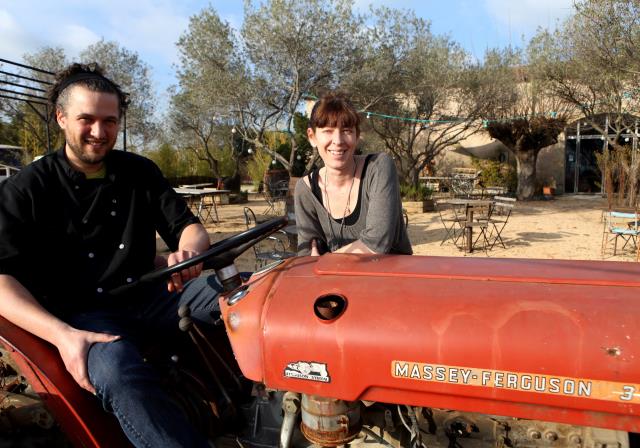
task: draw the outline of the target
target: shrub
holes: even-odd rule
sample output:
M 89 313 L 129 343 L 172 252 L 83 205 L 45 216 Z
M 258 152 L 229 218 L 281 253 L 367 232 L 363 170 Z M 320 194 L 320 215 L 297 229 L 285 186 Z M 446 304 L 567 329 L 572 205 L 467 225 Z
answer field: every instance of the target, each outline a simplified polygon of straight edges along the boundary
M 431 198 L 433 191 L 425 185 L 421 184 L 416 185 L 410 184 L 401 184 L 400 189 L 402 199 L 408 201 L 423 201 L 427 199 Z
M 476 158 L 472 158 L 473 167 L 481 171 L 481 178 L 482 182 L 485 187 L 492 186 L 508 188 L 508 191 L 515 191 L 517 187 L 517 174 L 515 166 L 494 160 L 483 160 Z
M 264 175 L 267 170 L 270 166 L 271 160 L 270 156 L 265 152 L 256 148 L 254 155 L 247 163 L 247 174 L 251 179 L 256 190 L 257 191 L 261 182 L 263 181 Z

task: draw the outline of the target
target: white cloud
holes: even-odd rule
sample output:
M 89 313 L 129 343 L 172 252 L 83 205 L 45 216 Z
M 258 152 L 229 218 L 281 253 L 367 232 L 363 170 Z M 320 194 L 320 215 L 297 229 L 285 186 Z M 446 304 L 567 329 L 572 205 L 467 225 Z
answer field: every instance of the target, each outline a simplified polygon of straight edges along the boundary
M 11 60 L 17 61 L 21 60 L 23 55 L 39 45 L 38 39 L 36 39 L 25 30 L 19 24 L 10 13 L 5 10 L 0 10 L 0 57 Z
M 500 24 L 507 28 L 511 27 L 511 31 L 514 36 L 523 33 L 532 33 L 537 27 L 550 28 L 554 28 L 557 23 L 571 14 L 572 8 L 573 0 L 520 0 L 516 2 L 509 0 L 486 0 L 485 8 L 490 16 Z
M 100 36 L 93 31 L 82 25 L 74 24 L 67 24 L 56 29 L 60 29 L 51 37 L 56 43 L 64 48 L 68 54 L 73 57 L 89 45 L 101 39 Z
M 112 32 L 110 36 L 104 36 L 109 40 L 115 40 L 128 49 L 136 51 L 141 54 L 152 54 L 154 59 L 158 59 L 166 63 L 172 63 L 177 61 L 175 43 L 188 24 L 188 16 L 179 11 L 170 3 L 145 0 L 141 2 L 123 2 L 122 9 L 118 8 L 111 17 L 107 18 Z M 136 4 L 128 7 L 132 3 Z

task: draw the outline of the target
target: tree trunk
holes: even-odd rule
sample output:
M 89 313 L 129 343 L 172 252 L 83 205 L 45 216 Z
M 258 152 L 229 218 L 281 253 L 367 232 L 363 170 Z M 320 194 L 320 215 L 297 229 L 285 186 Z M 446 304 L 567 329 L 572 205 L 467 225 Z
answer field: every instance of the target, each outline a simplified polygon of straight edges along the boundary
M 532 198 L 536 191 L 536 167 L 537 153 L 535 149 L 522 149 L 514 151 L 517 162 L 517 172 L 518 182 L 516 194 L 519 200 L 527 200 Z
M 294 134 L 290 134 L 290 141 L 291 149 L 289 161 L 289 165 L 287 168 L 288 171 L 290 176 L 293 176 L 293 171 L 295 163 L 297 152 L 297 142 L 296 142 Z
M 411 165 L 413 166 L 409 169 L 408 177 L 411 182 L 413 186 L 418 187 L 420 182 L 419 175 L 420 177 L 420 172 L 415 165 Z M 400 178 L 400 184 L 402 184 L 404 179 Z

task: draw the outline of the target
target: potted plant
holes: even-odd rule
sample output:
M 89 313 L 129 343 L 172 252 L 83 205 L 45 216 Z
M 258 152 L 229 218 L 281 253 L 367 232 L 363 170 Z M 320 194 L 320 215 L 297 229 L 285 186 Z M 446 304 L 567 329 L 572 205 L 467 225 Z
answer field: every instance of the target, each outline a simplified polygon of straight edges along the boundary
M 423 184 L 414 185 L 412 184 L 401 185 L 401 194 L 403 202 L 403 208 L 409 211 L 418 212 L 429 212 L 435 210 L 434 200 L 432 198 L 433 191 L 430 188 Z
M 551 180 L 551 181 L 546 183 L 542 188 L 543 195 L 545 199 L 553 199 L 554 196 L 556 191 L 556 187 L 555 180 Z

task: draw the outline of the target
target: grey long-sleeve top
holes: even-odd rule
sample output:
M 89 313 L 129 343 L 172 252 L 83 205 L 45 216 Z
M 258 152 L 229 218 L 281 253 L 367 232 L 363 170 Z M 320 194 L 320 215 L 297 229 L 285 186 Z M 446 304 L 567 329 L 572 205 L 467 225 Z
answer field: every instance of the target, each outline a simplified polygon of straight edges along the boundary
M 298 238 L 298 255 L 310 255 L 311 239 L 318 239 L 321 247 L 341 247 L 358 239 L 374 252 L 379 253 L 412 254 L 412 248 L 404 225 L 398 179 L 394 163 L 386 153 L 371 154 L 362 175 L 357 205 L 352 213 L 359 209 L 358 219 L 350 225 L 340 219 L 331 218 L 328 212 L 303 179 L 297 182 L 295 192 L 295 209 Z

